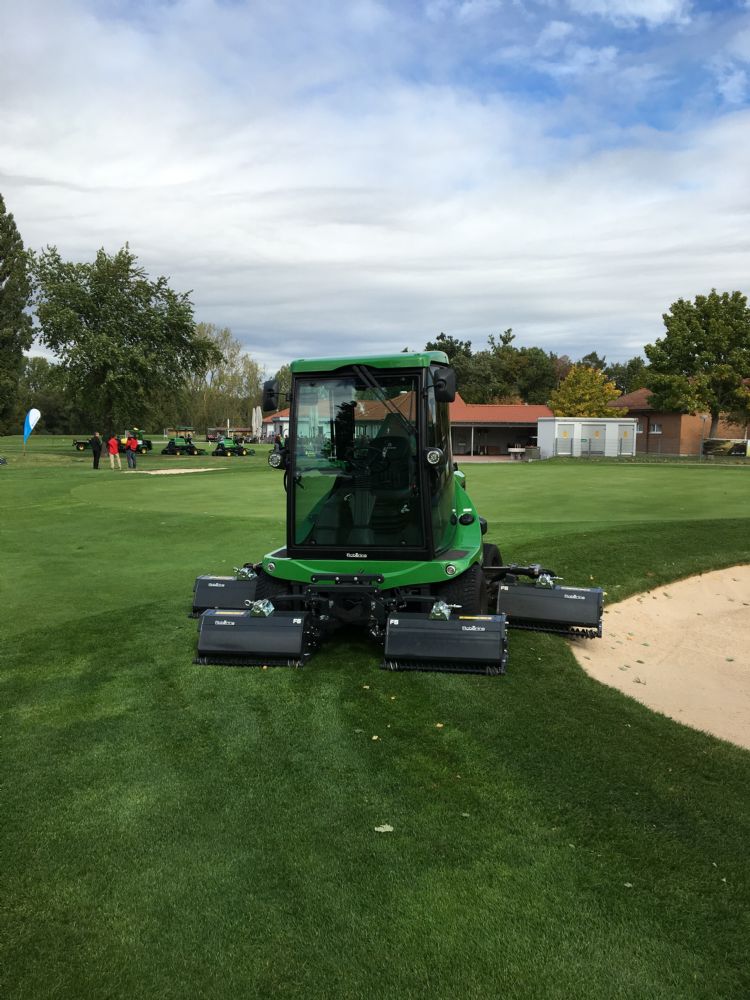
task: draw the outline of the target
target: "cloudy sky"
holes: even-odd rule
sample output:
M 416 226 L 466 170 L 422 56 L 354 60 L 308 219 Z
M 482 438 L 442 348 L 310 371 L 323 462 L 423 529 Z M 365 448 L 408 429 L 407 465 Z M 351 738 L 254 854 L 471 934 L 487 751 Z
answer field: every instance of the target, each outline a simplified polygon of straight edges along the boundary
M 227 326 L 269 370 L 294 357 L 420 347 L 441 330 L 483 346 L 488 335 L 513 326 L 518 341 L 578 357 L 592 349 L 623 361 L 662 333 L 661 315 L 673 300 L 711 290 L 750 290 L 750 0 L 724 0 L 170 0 L 5 0 L 0 41 L 0 189 L 28 247 L 57 246 L 66 258 L 89 260 L 101 245 L 112 253 L 127 241 L 151 275 L 166 274 L 177 291 L 191 289 L 197 319 Z

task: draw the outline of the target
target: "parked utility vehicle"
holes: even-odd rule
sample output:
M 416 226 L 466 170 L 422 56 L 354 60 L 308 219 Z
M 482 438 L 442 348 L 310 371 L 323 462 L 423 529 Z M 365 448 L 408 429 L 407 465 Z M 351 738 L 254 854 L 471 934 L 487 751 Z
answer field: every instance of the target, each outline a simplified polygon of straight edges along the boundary
M 214 456 L 240 456 L 255 455 L 254 449 L 247 447 L 243 441 L 230 437 L 221 437 L 216 444 L 216 448 L 210 453 Z

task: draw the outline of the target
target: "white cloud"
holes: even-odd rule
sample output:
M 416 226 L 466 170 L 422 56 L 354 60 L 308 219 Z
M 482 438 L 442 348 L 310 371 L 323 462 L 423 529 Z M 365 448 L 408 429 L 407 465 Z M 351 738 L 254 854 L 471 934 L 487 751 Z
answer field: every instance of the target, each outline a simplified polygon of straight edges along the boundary
M 669 23 L 684 24 L 689 23 L 692 4 L 687 0 L 567 0 L 571 10 L 583 15 L 596 15 L 619 26 L 635 25 L 639 23 L 644 23 L 650 26 L 661 25 Z
M 612 359 L 629 356 L 660 333 L 660 315 L 673 299 L 716 288 L 743 288 L 750 238 L 745 194 L 750 156 L 750 114 L 742 111 L 716 122 L 697 123 L 679 138 L 637 126 L 625 132 L 609 119 L 606 134 L 593 115 L 590 135 L 566 134 L 567 104 L 508 97 L 451 83 L 413 82 L 393 68 L 399 45 L 410 46 L 408 26 L 392 24 L 393 8 L 368 4 L 355 27 L 343 24 L 332 4 L 329 21 L 302 21 L 303 4 L 282 15 L 276 5 L 241 7 L 206 2 L 147 9 L 148 31 L 130 20 L 102 21 L 80 3 L 32 0 L 9 21 L 9 55 L 0 66 L 0 188 L 28 246 L 57 245 L 65 256 L 90 259 L 101 244 L 112 252 L 127 240 L 151 274 L 167 273 L 178 290 L 192 289 L 198 319 L 229 325 L 269 368 L 298 355 L 378 348 L 420 347 L 441 329 L 482 343 L 487 334 L 513 325 L 521 342 L 578 355 L 595 348 Z M 615 53 L 578 44 L 562 25 L 533 36 L 551 47 L 558 39 L 568 65 L 585 74 L 605 70 Z

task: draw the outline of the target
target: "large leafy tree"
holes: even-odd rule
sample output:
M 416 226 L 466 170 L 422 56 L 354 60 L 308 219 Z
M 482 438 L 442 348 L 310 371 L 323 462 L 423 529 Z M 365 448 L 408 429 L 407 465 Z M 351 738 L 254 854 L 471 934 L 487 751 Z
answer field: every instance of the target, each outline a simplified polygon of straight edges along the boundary
M 27 309 L 30 302 L 31 286 L 28 274 L 27 256 L 12 214 L 7 212 L 2 195 L 0 195 L 0 434 L 7 433 L 14 429 L 19 380 L 24 366 L 24 351 L 29 349 L 33 341 L 32 321 Z
M 623 416 L 627 411 L 620 408 L 612 408 L 609 404 L 620 395 L 620 391 L 614 383 L 608 380 L 604 372 L 598 369 L 582 365 L 575 365 L 570 370 L 565 379 L 550 397 L 549 405 L 555 415 L 574 417 L 612 417 Z
M 189 294 L 173 292 L 164 276 L 151 281 L 127 245 L 111 256 L 101 249 L 92 263 L 65 262 L 55 246 L 31 256 L 35 303 L 41 341 L 58 356 L 77 401 L 82 399 L 105 431 L 133 425 L 145 426 L 153 415 L 155 398 L 163 405 L 166 396 L 178 396 L 189 378 L 202 371 L 216 358 L 217 349 L 210 341 L 196 334 Z
M 262 367 L 244 351 L 241 344 L 226 327 L 220 328 L 210 323 L 199 323 L 196 328 L 197 336 L 212 343 L 216 349 L 216 355 L 204 371 L 197 372 L 189 382 L 187 401 L 190 422 L 198 426 L 221 426 L 228 420 L 232 425 L 251 426 L 253 408 L 260 404 L 262 392 Z
M 716 436 L 720 416 L 725 413 L 736 416 L 750 413 L 750 390 L 742 381 L 750 375 L 750 314 L 746 296 L 738 291 L 719 293 L 713 288 L 709 295 L 697 295 L 693 303 L 679 298 L 663 316 L 667 335 L 644 348 L 651 365 L 650 386 L 653 392 L 652 404 L 658 408 L 671 408 L 691 412 L 703 410 L 711 414 L 710 436 Z
M 518 351 L 517 382 L 519 395 L 525 403 L 545 405 L 557 384 L 557 376 L 554 356 L 538 347 L 521 347 Z

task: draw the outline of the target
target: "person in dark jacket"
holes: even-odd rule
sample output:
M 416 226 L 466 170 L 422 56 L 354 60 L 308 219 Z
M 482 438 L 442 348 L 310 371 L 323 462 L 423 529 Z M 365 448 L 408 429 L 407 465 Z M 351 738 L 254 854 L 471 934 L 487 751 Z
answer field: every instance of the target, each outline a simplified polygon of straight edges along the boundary
M 93 468 L 98 469 L 103 442 L 99 431 L 96 431 L 89 442 L 92 450 L 93 462 Z

